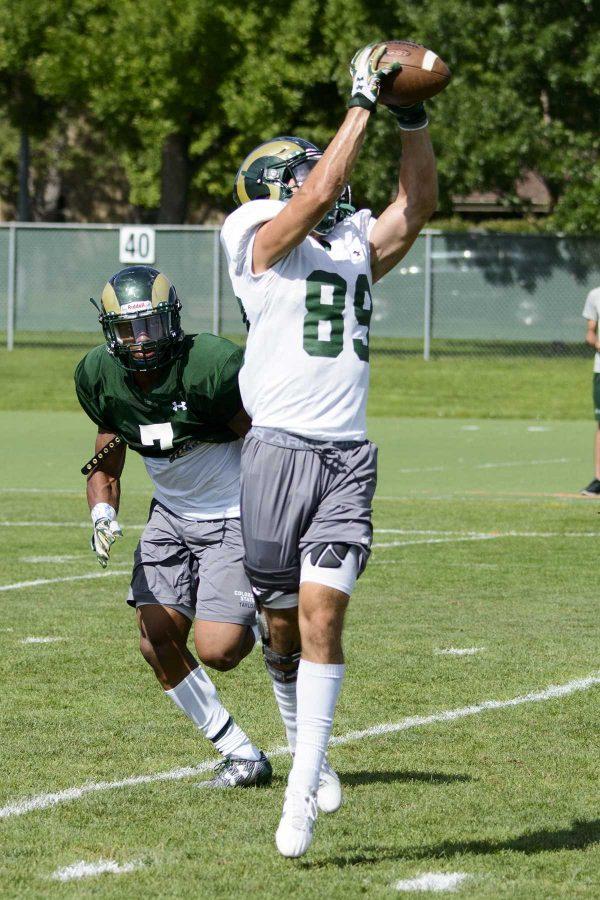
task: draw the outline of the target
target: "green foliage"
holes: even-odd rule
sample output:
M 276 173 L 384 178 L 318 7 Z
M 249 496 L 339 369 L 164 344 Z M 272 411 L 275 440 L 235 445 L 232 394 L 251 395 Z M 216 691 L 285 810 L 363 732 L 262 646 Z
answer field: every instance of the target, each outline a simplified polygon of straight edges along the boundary
M 555 0 L 425 0 L 417 5 L 406 0 L 384 0 L 376 6 L 365 0 L 294 0 L 286 7 L 271 0 L 251 0 L 242 7 L 219 0 L 150 0 L 143 4 L 128 0 L 32 0 L 26 4 L 0 0 L 0 107 L 10 122 L 44 136 L 58 115 L 95 122 L 104 135 L 112 157 L 126 171 L 132 202 L 152 212 L 161 201 L 165 141 L 176 134 L 186 149 L 192 206 L 228 210 L 232 177 L 245 153 L 256 143 L 278 133 L 299 133 L 325 146 L 343 117 L 349 85 L 348 62 L 358 45 L 387 36 L 414 38 L 439 51 L 455 73 L 449 89 L 429 103 L 432 136 L 438 155 L 441 213 L 450 214 L 453 195 L 495 189 L 515 215 L 528 211 L 514 191 L 515 180 L 526 170 L 534 170 L 544 179 L 554 203 L 549 225 L 569 233 L 600 231 L 600 168 L 598 160 L 597 114 L 600 89 L 600 47 L 594 0 L 574 0 L 569 4 Z M 380 211 L 394 194 L 400 144 L 395 124 L 382 109 L 376 117 L 352 180 L 357 201 Z M 3 178 L 15 178 L 5 164 Z

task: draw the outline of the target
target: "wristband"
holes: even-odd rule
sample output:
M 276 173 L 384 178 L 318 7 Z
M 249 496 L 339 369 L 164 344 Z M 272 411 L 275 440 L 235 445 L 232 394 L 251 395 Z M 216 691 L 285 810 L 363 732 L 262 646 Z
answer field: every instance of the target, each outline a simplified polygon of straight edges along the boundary
M 413 131 L 425 128 L 428 124 L 428 119 L 423 102 L 419 101 L 409 106 L 405 106 L 388 105 L 387 108 L 391 114 L 395 117 L 401 130 Z
M 115 509 L 110 504 L 104 503 L 98 503 L 91 509 L 91 516 L 94 526 L 101 519 L 106 519 L 110 522 L 114 521 L 117 515 Z
M 358 107 L 366 109 L 373 114 L 376 113 L 377 105 L 362 94 L 358 93 L 353 95 L 348 103 L 348 108 Z

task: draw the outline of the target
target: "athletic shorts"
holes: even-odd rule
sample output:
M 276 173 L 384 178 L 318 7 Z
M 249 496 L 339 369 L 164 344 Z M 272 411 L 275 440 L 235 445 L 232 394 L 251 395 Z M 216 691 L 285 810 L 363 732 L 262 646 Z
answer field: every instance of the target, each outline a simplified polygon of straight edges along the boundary
M 208 521 L 192 521 L 178 517 L 157 501 L 152 501 L 149 517 L 134 555 L 133 573 L 127 603 L 134 607 L 144 604 L 159 604 L 173 607 L 190 618 L 252 626 L 255 621 L 255 606 L 250 586 L 243 565 L 243 546 L 239 519 L 233 518 Z
M 600 423 L 600 373 L 593 373 L 593 394 L 594 408 L 595 420 Z
M 372 539 L 372 502 L 376 485 L 377 447 L 370 442 L 320 442 L 276 429 L 253 427 L 245 439 L 242 451 L 241 482 L 241 517 L 245 551 L 244 564 L 256 597 L 264 602 L 299 590 L 301 563 L 314 545 L 326 543 L 349 544 L 358 549 L 360 575 L 364 570 L 369 556 Z

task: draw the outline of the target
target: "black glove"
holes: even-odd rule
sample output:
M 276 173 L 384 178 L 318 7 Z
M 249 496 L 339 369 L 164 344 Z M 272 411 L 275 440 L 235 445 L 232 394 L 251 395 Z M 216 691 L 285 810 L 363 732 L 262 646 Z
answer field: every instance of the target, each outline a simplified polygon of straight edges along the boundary
M 385 104 L 389 111 L 396 119 L 401 130 L 412 131 L 420 130 L 428 125 L 428 120 L 424 105 L 421 100 L 409 106 L 398 106 Z

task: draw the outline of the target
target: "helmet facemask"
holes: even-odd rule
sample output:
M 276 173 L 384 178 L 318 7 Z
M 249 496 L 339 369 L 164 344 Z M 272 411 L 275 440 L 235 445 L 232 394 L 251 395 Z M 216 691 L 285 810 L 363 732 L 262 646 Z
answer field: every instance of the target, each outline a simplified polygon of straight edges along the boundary
M 143 372 L 155 370 L 173 361 L 181 352 L 184 335 L 180 317 L 181 304 L 174 287 L 164 275 L 149 266 L 132 266 L 115 274 L 105 286 L 100 307 L 93 299 L 92 301 L 99 311 L 99 318 L 105 337 L 108 351 L 123 368 L 131 372 Z
M 275 199 L 286 202 L 293 196 L 294 189 L 302 185 L 323 154 L 317 147 L 299 138 L 277 138 L 266 144 L 269 148 L 281 140 L 303 149 L 282 158 L 269 153 L 256 158 L 256 153 L 262 148 L 257 148 L 250 157 L 255 156 L 254 160 L 247 169 L 241 168 L 236 177 L 236 187 L 241 177 L 245 182 L 249 199 Z M 346 185 L 335 205 L 323 218 L 312 231 L 323 236 L 330 233 L 336 224 L 356 211 L 351 204 L 350 186 Z M 242 199 L 234 187 L 234 200 L 239 204 Z M 252 189 L 248 186 L 248 182 L 252 185 Z
M 103 313 L 100 317 L 109 352 L 114 356 L 121 365 L 129 371 L 147 371 L 156 369 L 169 363 L 179 354 L 183 335 L 180 325 L 180 314 L 181 305 L 178 300 L 176 306 L 161 304 L 149 313 L 140 313 L 130 316 L 113 313 Z

